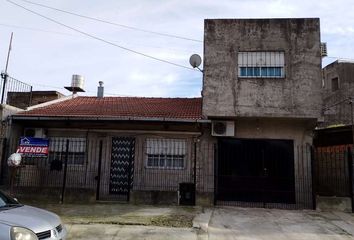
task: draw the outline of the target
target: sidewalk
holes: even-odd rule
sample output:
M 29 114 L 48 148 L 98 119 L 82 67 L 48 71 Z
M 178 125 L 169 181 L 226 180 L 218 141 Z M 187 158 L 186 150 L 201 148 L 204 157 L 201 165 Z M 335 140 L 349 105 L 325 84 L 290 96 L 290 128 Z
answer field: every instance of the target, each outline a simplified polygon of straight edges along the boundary
M 216 240 L 230 239 L 245 240 L 299 240 L 345 240 L 354 239 L 354 215 L 350 213 L 336 212 L 326 212 L 307 210 L 288 210 L 253 208 L 221 207 L 206 209 L 199 207 L 173 206 L 155 206 L 112 203 L 97 203 L 88 205 L 70 204 L 34 204 L 37 206 L 54 212 L 61 216 L 69 232 L 68 240 L 99 239 L 103 240 L 132 239 L 166 239 L 173 240 L 177 239 Z
M 326 212 L 307 210 L 286 210 L 272 209 L 250 208 L 220 207 L 216 207 L 213 212 L 213 215 L 208 228 L 208 239 L 215 240 L 231 239 L 244 240 L 326 240 L 354 240 L 354 215 L 350 213 L 336 212 Z
M 193 225 L 193 219 L 202 212 L 202 207 L 178 206 L 162 206 L 140 205 L 136 205 L 124 203 L 106 203 L 86 204 L 82 205 L 78 204 L 35 204 L 31 203 L 30 205 L 49 210 L 59 215 L 65 224 L 101 224 L 124 225 L 131 225 L 154 226 L 164 227 L 187 228 L 191 228 Z
M 96 239 L 105 240 L 135 240 L 139 239 L 152 240 L 196 240 L 200 238 L 198 238 L 196 230 L 189 228 L 175 228 L 167 227 L 145 226 L 128 226 L 105 224 L 91 224 L 87 225 L 76 224 L 74 225 L 67 225 L 69 235 L 68 240 L 98 240 Z

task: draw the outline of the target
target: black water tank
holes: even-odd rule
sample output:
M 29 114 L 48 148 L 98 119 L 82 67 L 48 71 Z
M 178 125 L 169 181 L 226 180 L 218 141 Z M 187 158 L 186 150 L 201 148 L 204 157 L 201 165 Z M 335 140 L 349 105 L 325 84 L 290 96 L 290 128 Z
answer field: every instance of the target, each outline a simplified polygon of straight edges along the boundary
M 179 186 L 179 194 L 180 192 L 179 200 L 179 204 L 182 205 L 195 205 L 195 184 L 193 183 L 180 183 Z

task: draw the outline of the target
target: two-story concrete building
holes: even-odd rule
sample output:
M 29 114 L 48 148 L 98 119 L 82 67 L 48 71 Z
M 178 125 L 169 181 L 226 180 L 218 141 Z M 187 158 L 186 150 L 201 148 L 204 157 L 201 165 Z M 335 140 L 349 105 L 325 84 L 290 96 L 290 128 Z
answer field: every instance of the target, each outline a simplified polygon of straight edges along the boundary
M 49 146 L 49 155 L 38 165 L 36 160 L 28 159 L 26 168 L 22 168 L 22 187 L 34 187 L 44 185 L 51 187 L 62 187 L 64 174 L 61 166 L 64 160 L 68 162 L 67 187 L 77 192 L 77 188 L 83 188 L 98 199 L 112 199 L 123 187 L 128 200 L 158 202 L 163 198 L 175 203 L 182 183 L 194 183 L 197 204 L 226 204 L 271 207 L 307 208 L 313 207 L 311 163 L 309 147 L 312 143 L 312 132 L 322 114 L 321 83 L 320 28 L 318 19 L 217 19 L 205 21 L 204 60 L 202 99 L 172 99 L 85 97 L 59 100 L 38 106 L 12 116 L 14 145 L 20 136 L 32 129 L 43 129 L 40 134 L 52 139 L 53 144 Z M 38 171 L 44 174 L 33 177 Z M 70 141 L 67 146 L 65 152 L 65 141 Z M 104 144 L 99 149 L 99 140 Z
M 321 97 L 320 93 L 321 83 L 320 26 L 319 19 L 209 19 L 205 23 L 204 50 L 203 115 L 212 121 L 212 135 L 217 136 L 218 148 L 218 155 L 215 161 L 216 200 L 223 204 L 231 202 L 242 205 L 242 202 L 251 202 L 263 206 L 280 203 L 293 204 L 311 207 L 311 167 L 308 146 L 312 144 L 312 131 L 321 117 Z

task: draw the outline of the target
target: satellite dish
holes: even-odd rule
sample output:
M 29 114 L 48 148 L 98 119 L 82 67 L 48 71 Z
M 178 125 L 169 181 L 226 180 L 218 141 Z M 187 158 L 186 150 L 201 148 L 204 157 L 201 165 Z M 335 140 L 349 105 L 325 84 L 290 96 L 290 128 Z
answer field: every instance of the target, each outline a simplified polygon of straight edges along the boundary
M 194 68 L 198 68 L 200 66 L 201 62 L 202 61 L 200 56 L 198 54 L 194 54 L 190 57 L 189 61 L 192 67 Z

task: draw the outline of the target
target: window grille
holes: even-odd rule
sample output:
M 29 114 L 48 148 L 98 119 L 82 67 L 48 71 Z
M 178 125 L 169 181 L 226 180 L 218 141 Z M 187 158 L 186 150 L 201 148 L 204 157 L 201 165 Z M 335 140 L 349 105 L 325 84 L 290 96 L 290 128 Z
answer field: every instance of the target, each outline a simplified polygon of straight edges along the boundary
M 150 138 L 146 140 L 146 166 L 149 168 L 177 169 L 183 169 L 185 165 L 186 147 L 186 140 L 182 139 L 166 139 Z
M 66 143 L 68 139 L 69 141 L 68 158 L 68 165 L 84 165 L 85 161 L 86 153 L 86 138 L 74 138 L 56 137 L 52 137 L 51 139 L 50 137 L 49 148 L 49 157 L 48 155 L 49 162 L 56 160 L 62 161 L 64 164 L 66 152 Z
M 284 65 L 285 67 L 284 58 L 284 52 L 238 52 L 238 76 L 248 78 L 283 78 L 285 75 Z
M 51 163 L 53 161 L 58 161 L 63 164 L 65 162 L 66 148 L 66 143 L 69 139 L 68 160 L 68 165 L 84 165 L 86 157 L 86 138 L 76 138 L 54 137 L 50 137 L 49 140 L 49 151 L 48 156 L 43 157 L 29 156 L 23 156 L 23 165 L 37 165 L 43 162 Z

